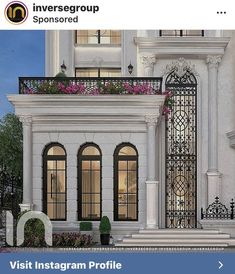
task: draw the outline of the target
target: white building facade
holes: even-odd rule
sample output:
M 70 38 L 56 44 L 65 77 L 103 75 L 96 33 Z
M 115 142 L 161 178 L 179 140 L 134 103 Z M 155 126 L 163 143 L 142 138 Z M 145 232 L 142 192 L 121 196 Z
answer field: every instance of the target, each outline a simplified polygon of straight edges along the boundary
M 235 236 L 235 220 L 201 220 L 201 208 L 206 209 L 217 197 L 230 211 L 230 200 L 235 197 L 235 153 L 234 149 L 235 135 L 234 105 L 235 101 L 234 87 L 235 47 L 235 31 L 204 31 L 186 32 L 149 30 L 101 31 L 62 31 L 46 31 L 46 77 L 53 77 L 60 71 L 60 65 L 64 62 L 67 67 L 66 76 L 145 77 L 162 77 L 162 90 L 172 90 L 174 102 L 173 109 L 166 120 L 161 113 L 165 97 L 161 95 L 115 95 L 105 96 L 47 95 L 13 95 L 8 97 L 15 107 L 16 113 L 22 121 L 24 130 L 24 194 L 22 208 L 46 211 L 52 218 L 55 230 L 70 231 L 76 230 L 80 221 L 89 220 L 93 222 L 94 228 L 98 228 L 100 217 L 106 215 L 110 218 L 115 239 L 119 239 L 143 229 L 174 229 L 183 229 L 212 228 Z M 60 186 L 59 195 L 53 192 L 53 174 L 54 169 L 65 183 Z M 85 172 L 95 177 L 96 186 L 88 191 L 81 181 L 93 181 Z M 56 199 L 57 217 L 52 205 Z M 94 169 L 82 166 L 97 164 Z M 128 67 L 131 63 L 132 73 L 128 73 Z M 87 147 L 93 151 L 85 153 Z M 84 198 L 87 194 L 91 198 Z

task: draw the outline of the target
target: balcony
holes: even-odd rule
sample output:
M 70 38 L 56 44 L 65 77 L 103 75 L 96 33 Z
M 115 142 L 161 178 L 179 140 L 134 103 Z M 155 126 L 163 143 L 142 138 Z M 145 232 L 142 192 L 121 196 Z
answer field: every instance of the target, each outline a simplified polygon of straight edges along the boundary
M 109 77 L 105 78 L 83 78 L 67 77 L 63 78 L 59 77 L 19 77 L 19 94 L 41 94 L 39 95 L 48 94 L 62 94 L 93 95 L 107 95 L 111 94 L 116 95 L 122 94 L 129 95 L 153 95 L 162 93 L 162 78 L 144 77 L 137 77 L 133 78 L 129 77 L 117 77 L 113 78 Z

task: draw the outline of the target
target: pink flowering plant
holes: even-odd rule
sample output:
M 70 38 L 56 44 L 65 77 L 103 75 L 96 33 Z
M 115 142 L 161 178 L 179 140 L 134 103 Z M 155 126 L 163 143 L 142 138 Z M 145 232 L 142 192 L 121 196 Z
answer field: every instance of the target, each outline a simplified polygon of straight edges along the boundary
M 128 82 L 115 82 L 117 83 L 109 82 L 105 83 L 97 82 L 97 85 L 91 86 L 86 86 L 86 84 L 81 82 L 77 83 L 78 82 L 71 82 L 67 80 L 61 81 L 46 81 L 42 83 L 37 83 L 33 84 L 33 88 L 24 88 L 24 94 L 67 94 L 90 95 L 114 94 L 119 94 L 148 95 L 153 95 L 158 93 L 159 91 L 154 90 L 150 84 L 146 83 L 135 83 L 131 84 Z
M 138 82 L 131 83 L 129 82 L 105 82 L 105 83 L 98 81 L 93 86 L 86 83 L 75 81 L 71 81 L 64 79 L 59 81 L 45 81 L 41 83 L 37 83 L 33 84 L 33 88 L 25 88 L 24 93 L 27 94 L 61 94 L 84 95 L 104 95 L 108 94 L 112 95 L 116 94 L 125 95 L 153 95 L 160 94 L 159 90 L 155 90 L 149 83 L 145 82 L 140 83 Z M 167 90 L 161 94 L 165 95 L 165 102 L 163 108 L 163 115 L 167 116 L 171 111 L 173 106 L 173 95 L 171 91 Z
M 161 94 L 165 95 L 165 100 L 162 113 L 164 115 L 167 117 L 169 116 L 167 115 L 169 115 L 173 108 L 174 101 L 173 99 L 173 95 L 171 91 L 167 90 L 165 91 Z

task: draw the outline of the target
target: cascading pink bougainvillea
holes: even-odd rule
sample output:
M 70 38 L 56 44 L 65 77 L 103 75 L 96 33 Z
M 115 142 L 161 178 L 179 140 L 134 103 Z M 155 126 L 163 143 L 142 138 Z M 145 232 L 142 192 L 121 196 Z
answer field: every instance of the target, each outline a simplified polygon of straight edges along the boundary
M 109 82 L 104 84 L 98 83 L 93 87 L 88 86 L 84 83 L 72 83 L 67 81 L 63 81 L 59 82 L 55 81 L 53 82 L 46 82 L 39 84 L 35 85 L 34 88 L 27 88 L 24 90 L 24 94 L 62 94 L 91 95 L 103 95 L 107 94 L 113 95 L 111 94 L 130 95 L 153 95 L 160 94 L 159 91 L 154 90 L 154 89 L 150 84 L 146 83 L 136 83 L 130 84 L 129 82 L 119 83 L 115 83 Z M 165 95 L 165 102 L 163 108 L 162 114 L 166 116 L 166 118 L 171 111 L 173 106 L 173 98 L 172 100 L 173 95 L 171 91 L 167 90 L 161 94 Z
M 165 100 L 162 113 L 164 115 L 167 117 L 170 113 L 172 110 L 174 101 L 172 97 L 173 97 L 173 95 L 171 91 L 167 90 L 165 90 L 162 94 L 166 96 L 165 99 Z

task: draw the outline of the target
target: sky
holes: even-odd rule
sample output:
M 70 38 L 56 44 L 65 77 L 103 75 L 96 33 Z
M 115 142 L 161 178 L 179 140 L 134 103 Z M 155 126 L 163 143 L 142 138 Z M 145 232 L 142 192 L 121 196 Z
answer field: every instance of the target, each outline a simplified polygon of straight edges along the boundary
M 12 105 L 7 101 L 6 95 L 15 93 L 18 94 L 18 77 L 43 76 L 45 75 L 45 31 L 16 31 L 10 31 L 0 30 L 0 118 L 2 118 L 6 113 L 10 112 L 14 112 Z

